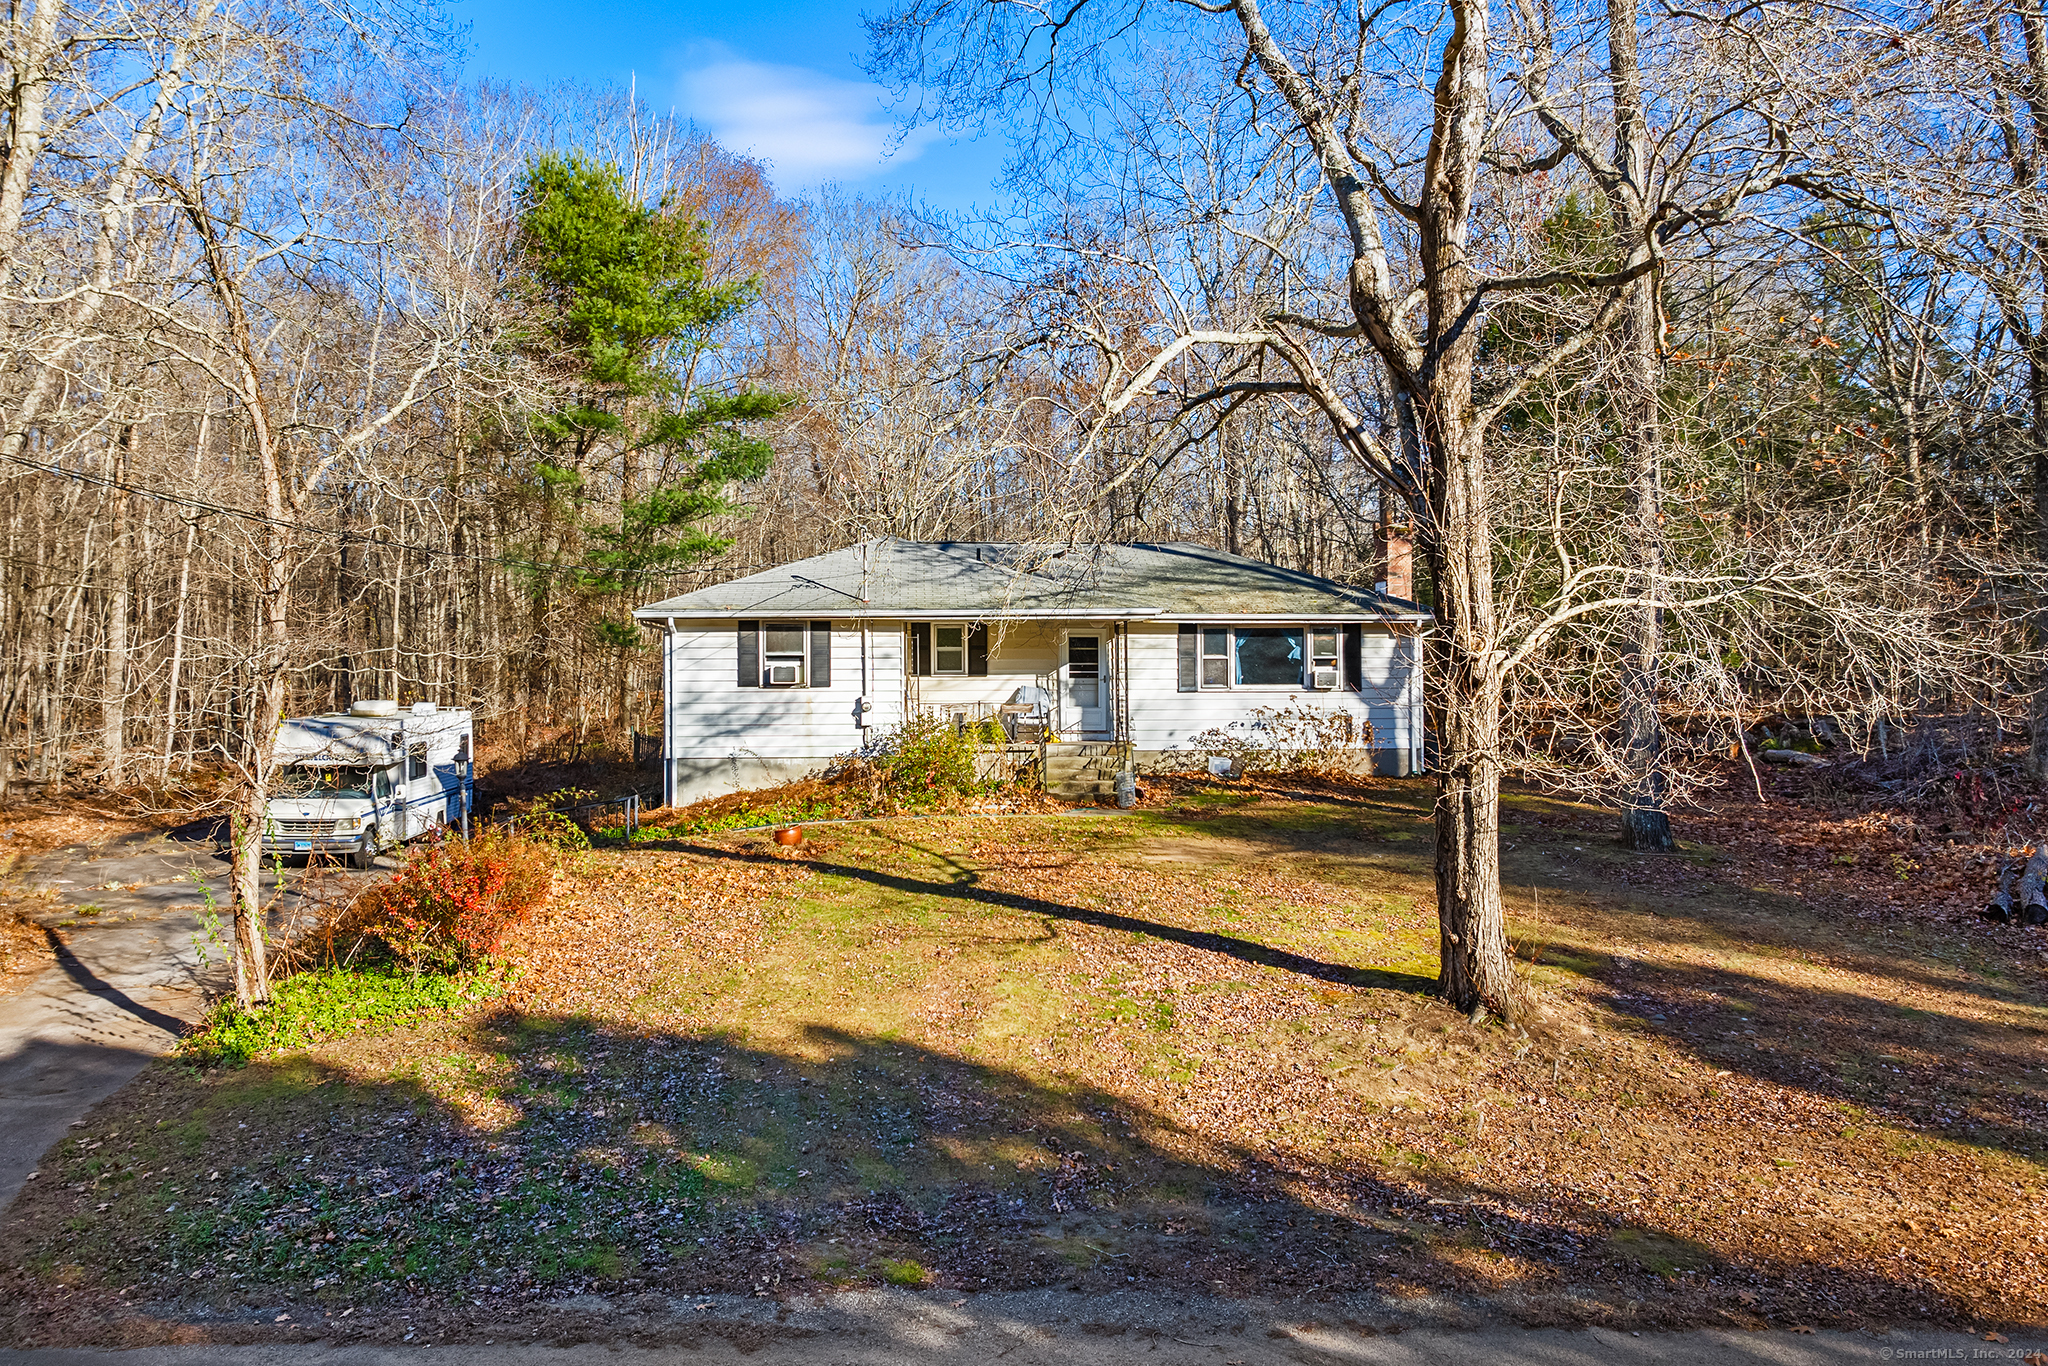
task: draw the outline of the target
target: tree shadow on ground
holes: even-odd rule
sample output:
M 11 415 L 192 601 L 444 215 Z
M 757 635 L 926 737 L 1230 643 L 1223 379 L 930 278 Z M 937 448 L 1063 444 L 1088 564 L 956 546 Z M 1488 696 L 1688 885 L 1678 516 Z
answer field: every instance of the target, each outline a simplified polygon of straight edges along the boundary
M 1600 972 L 1599 1000 L 1643 1029 L 1693 1052 L 1701 1063 L 1832 1101 L 1847 1103 L 1962 1144 L 2002 1152 L 2036 1163 L 2048 1161 L 2048 1077 L 2034 1071 L 2048 1055 L 2048 1017 L 2029 1024 L 1996 1022 L 1723 967 L 1638 960 Z M 1551 960 L 1591 976 L 1596 964 L 1555 949 Z
M 156 1009 L 138 1001 L 127 992 L 101 978 L 75 953 L 55 928 L 39 923 L 37 926 L 60 970 L 81 990 L 110 1002 L 126 1013 L 175 1037 L 184 1032 L 187 1022 L 177 1016 Z
M 1278 969 L 1335 985 L 1426 994 L 1436 991 L 1436 979 L 1397 970 L 1332 963 L 1254 941 L 983 886 L 980 871 L 909 841 L 896 841 L 952 866 L 954 875 L 942 881 L 915 878 L 843 861 L 830 861 L 814 855 L 801 860 L 802 865 L 817 873 L 843 878 L 897 894 L 957 900 L 995 909 L 1149 937 L 1223 955 L 1254 965 Z M 776 854 L 691 841 L 667 841 L 642 847 L 687 853 L 712 860 L 783 866 L 792 861 Z
M 1769 1262 L 1723 1254 L 1648 1223 L 1476 1179 L 1214 1139 L 1132 1100 L 849 1030 L 813 1029 L 775 1049 L 692 1032 L 607 1029 L 577 1017 L 494 1012 L 459 1031 L 483 1056 L 456 1081 L 399 1075 L 368 1081 L 301 1055 L 210 1078 L 162 1065 L 44 1163 L 52 1172 L 5 1220 L 7 1341 L 95 1340 L 83 1317 L 122 1285 L 165 1332 L 196 1322 L 257 1337 L 333 1335 L 342 1307 L 393 1304 L 440 1337 L 475 1338 L 536 1324 L 559 1330 L 548 1303 L 576 1292 L 763 1295 L 886 1282 L 968 1291 L 1062 1285 L 1093 1294 L 1128 1288 L 1322 1299 L 1361 1322 L 1462 1321 L 1470 1295 L 1529 1324 L 1602 1323 L 1634 1328 L 1775 1321 L 1843 1324 L 1972 1317 L 1966 1303 L 1924 1281 L 1821 1258 Z
M 2004 1026 L 1935 1010 L 1915 1009 L 1852 991 L 1823 989 L 1738 971 L 1632 960 L 1559 943 L 1550 948 L 1549 962 L 1597 983 L 1594 1000 L 1693 1051 L 1704 1063 L 1833 1101 L 1852 1103 L 1915 1125 L 1930 1124 L 1960 1142 L 2041 1162 L 2048 1154 L 2041 1135 L 2048 1132 L 2048 1085 L 2033 1084 L 2030 1096 L 2012 1097 L 1971 1081 L 2026 1077 L 2048 1050 L 2048 1019 L 2033 1027 Z M 1422 974 L 1328 962 L 1245 939 L 983 886 L 980 870 L 931 845 L 878 831 L 878 837 L 927 857 L 946 870 L 942 879 L 913 877 L 839 859 L 687 841 L 655 845 L 716 860 L 804 867 L 894 893 L 950 899 L 1059 921 L 1154 937 L 1335 985 L 1433 996 L 1438 983 Z M 2018 989 L 1931 974 L 1911 959 L 1865 948 L 1866 967 L 1929 986 L 2008 1004 L 2037 1004 Z M 1636 915 L 1635 937 L 1651 945 L 1698 943 L 1688 924 L 1718 936 L 1728 930 L 1710 918 Z M 1556 894 L 1584 891 L 1521 868 L 1517 885 Z M 1797 945 L 1790 920 L 1774 920 L 1786 945 Z M 1878 1057 L 1896 1050 L 1918 1051 L 1920 1057 Z
M 1770 896 L 1701 875 L 1701 885 L 1652 909 L 1613 903 L 1638 890 L 1593 891 L 1557 877 L 1531 859 L 1512 864 L 1513 887 L 1559 906 L 1575 895 L 1591 902 L 1596 925 L 1569 911 L 1543 925 L 1542 961 L 1588 982 L 1591 1000 L 1694 1053 L 1703 1063 L 1832 1101 L 1853 1104 L 1964 1143 L 2041 1163 L 2048 1156 L 2048 1014 L 2035 990 L 1956 969 L 1943 970 L 1903 949 L 1855 939 L 1791 896 Z M 1780 979 L 1758 971 L 1683 959 L 1704 945 L 1765 959 L 1782 956 L 1793 970 Z M 1902 986 L 1898 999 L 1812 981 L 1819 960 Z M 1982 1002 L 1988 1014 L 2027 1012 L 2032 1020 L 1979 1019 L 1928 1002 L 1940 996 Z

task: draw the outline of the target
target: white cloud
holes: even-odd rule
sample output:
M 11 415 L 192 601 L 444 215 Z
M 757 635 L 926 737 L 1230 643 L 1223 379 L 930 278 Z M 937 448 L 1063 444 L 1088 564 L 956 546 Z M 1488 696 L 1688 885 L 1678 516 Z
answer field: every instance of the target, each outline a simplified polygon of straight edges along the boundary
M 679 86 L 684 110 L 729 149 L 764 160 L 778 189 L 786 192 L 831 180 L 858 180 L 880 169 L 886 160 L 915 160 L 927 138 L 914 134 L 899 147 L 893 141 L 894 130 L 882 108 L 883 87 L 870 83 L 843 80 L 805 68 L 731 59 L 716 61 L 684 73 Z

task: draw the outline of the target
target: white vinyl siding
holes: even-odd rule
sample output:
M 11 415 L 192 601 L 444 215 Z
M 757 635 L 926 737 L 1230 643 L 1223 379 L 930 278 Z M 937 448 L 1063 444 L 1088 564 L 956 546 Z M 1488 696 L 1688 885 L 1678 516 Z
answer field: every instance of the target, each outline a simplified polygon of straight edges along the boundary
M 832 622 L 832 684 L 825 688 L 744 688 L 737 685 L 737 625 L 734 621 L 678 621 L 665 651 L 668 672 L 666 753 L 671 760 L 777 759 L 817 764 L 852 751 L 903 720 L 906 700 L 932 710 L 965 703 L 1004 704 L 1023 685 L 1049 686 L 1056 693 L 1062 643 L 1068 630 L 1100 636 L 1110 698 L 1116 696 L 1116 627 L 1094 622 L 990 624 L 988 675 L 907 677 L 907 622 Z M 1263 688 L 1178 691 L 1178 625 L 1147 621 L 1130 627 L 1128 690 L 1133 744 L 1140 751 L 1183 749 L 1195 734 L 1248 718 L 1255 708 L 1297 705 L 1348 712 L 1372 724 L 1375 750 L 1419 749 L 1418 639 L 1410 632 L 1366 626 L 1362 639 L 1364 691 Z M 856 702 L 868 700 L 867 728 L 858 725 Z
M 1299 706 L 1350 714 L 1372 724 L 1374 749 L 1412 749 L 1417 697 L 1414 692 L 1417 639 L 1413 636 L 1366 628 L 1360 641 L 1364 690 L 1343 687 L 1335 690 L 1260 688 L 1178 690 L 1178 625 L 1171 623 L 1133 623 L 1129 650 L 1132 741 L 1139 751 L 1184 748 L 1195 734 L 1249 718 L 1254 709 Z
M 731 621 L 678 622 L 668 650 L 667 726 L 666 751 L 671 759 L 758 757 L 824 760 L 859 748 L 865 737 L 855 705 L 864 696 L 870 704 L 869 728 L 898 725 L 901 721 L 904 636 L 900 622 L 867 627 L 869 686 L 863 686 L 862 630 L 855 622 L 835 621 L 831 634 L 832 683 L 827 687 L 739 687 L 737 623 Z

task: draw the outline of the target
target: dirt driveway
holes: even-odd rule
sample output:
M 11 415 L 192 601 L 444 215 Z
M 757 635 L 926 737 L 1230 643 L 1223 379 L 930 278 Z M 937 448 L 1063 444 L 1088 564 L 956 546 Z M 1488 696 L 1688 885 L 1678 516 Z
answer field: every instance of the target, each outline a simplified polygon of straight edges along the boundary
M 46 1151 L 89 1107 L 126 1084 L 150 1059 L 163 1054 L 203 1011 L 207 998 L 227 985 L 226 944 L 205 934 L 207 904 L 226 907 L 226 860 L 205 828 L 133 833 L 96 844 L 66 846 L 30 858 L 7 874 L 13 896 L 37 908 L 32 916 L 55 956 L 55 964 L 0 997 L 0 1210 L 10 1202 Z M 285 869 L 285 893 L 276 899 L 279 916 L 289 915 L 301 900 L 303 870 Z M 265 889 L 276 892 L 276 871 L 264 873 Z M 349 874 L 322 869 L 320 878 L 347 878 Z

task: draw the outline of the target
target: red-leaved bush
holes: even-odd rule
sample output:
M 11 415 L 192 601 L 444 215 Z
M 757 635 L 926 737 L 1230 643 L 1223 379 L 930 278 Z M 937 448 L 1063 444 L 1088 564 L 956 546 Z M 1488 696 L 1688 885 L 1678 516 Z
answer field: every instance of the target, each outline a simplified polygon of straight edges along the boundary
M 469 967 L 501 950 L 507 935 L 549 899 L 558 858 L 554 851 L 529 839 L 487 830 L 468 840 L 451 839 L 409 855 L 395 877 L 367 891 L 354 909 L 353 920 L 388 949 L 395 960 L 415 970 L 451 971 Z

